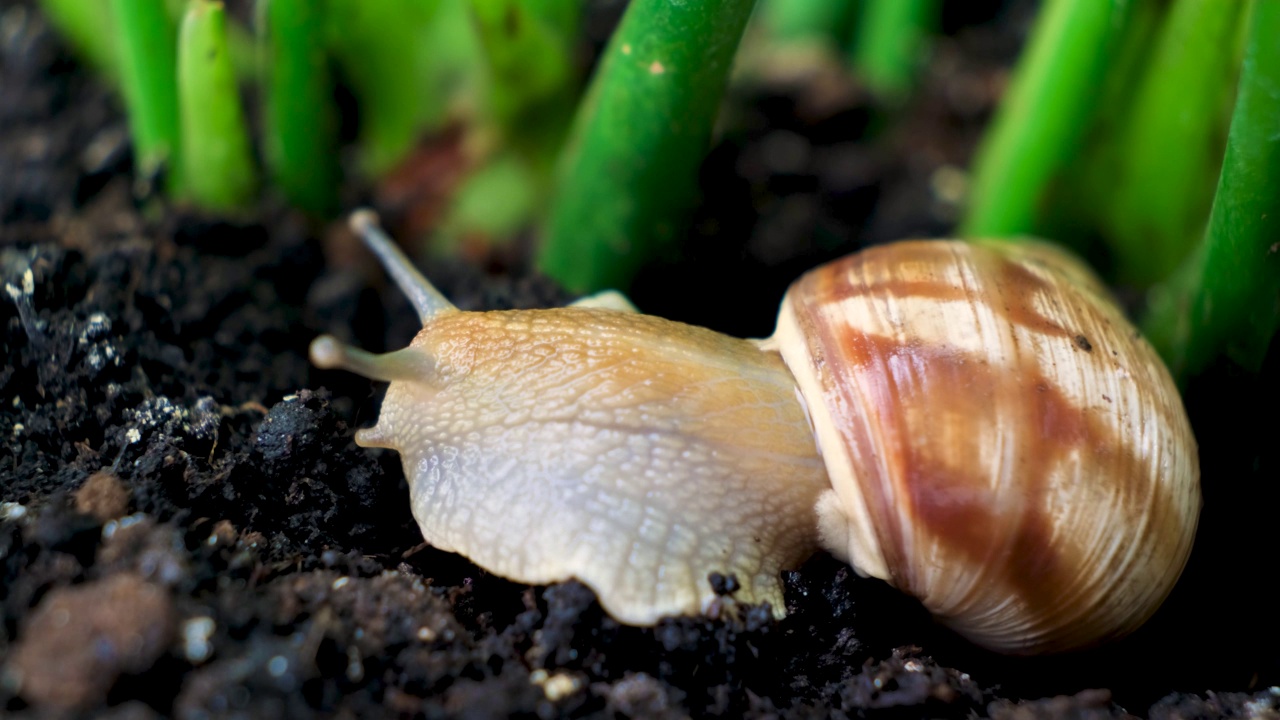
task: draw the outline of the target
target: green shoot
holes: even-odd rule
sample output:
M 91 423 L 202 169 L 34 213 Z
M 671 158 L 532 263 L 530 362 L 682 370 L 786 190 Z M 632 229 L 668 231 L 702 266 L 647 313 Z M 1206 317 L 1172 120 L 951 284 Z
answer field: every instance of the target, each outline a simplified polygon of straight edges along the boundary
M 891 99 L 900 99 L 909 91 L 925 58 L 929 35 L 937 24 L 939 8 L 937 0 L 866 0 L 856 32 L 853 54 L 854 67 L 873 92 Z
M 167 167 L 169 192 L 181 196 L 183 174 L 179 144 L 179 120 L 177 82 L 176 34 L 166 10 L 164 0 L 110 0 L 112 24 L 119 34 L 119 56 L 120 78 L 134 144 L 135 173 L 140 181 L 147 182 L 163 167 Z
M 1106 224 L 1108 241 L 1117 258 L 1119 275 L 1127 281 L 1145 284 L 1170 275 L 1203 235 L 1204 220 L 1208 215 L 1226 133 L 1239 59 L 1239 39 L 1243 3 L 1217 0 L 1176 0 L 1170 9 L 1117 139 L 1118 167 L 1108 183 Z
M 626 287 L 636 271 L 647 261 L 671 247 L 697 194 L 698 168 L 707 148 L 735 52 L 755 0 L 727 0 L 715 3 L 636 0 L 630 4 L 603 57 L 560 160 L 558 182 L 543 232 L 539 266 L 573 292 Z
M 1219 181 L 1203 243 L 1177 276 L 1155 290 L 1144 327 L 1155 346 L 1159 349 L 1175 376 L 1182 381 L 1202 370 L 1222 352 L 1247 369 L 1257 372 L 1280 323 L 1280 41 L 1280 2 L 1261 0 L 1253 3 L 1244 60 Z
M 1094 246 L 1100 239 L 1098 232 L 1111 202 L 1123 147 L 1119 142 L 1120 129 L 1126 126 L 1131 105 L 1166 14 L 1165 0 L 1133 0 L 1133 5 L 1106 72 L 1105 78 L 1093 105 L 1093 116 L 1081 142 L 1080 150 L 1055 179 L 1052 191 L 1052 202 L 1037 218 L 1038 233 L 1070 245 L 1083 252 L 1096 252 Z
M 311 0 L 261 0 L 258 11 L 264 91 L 264 150 L 271 177 L 291 203 L 312 214 L 323 215 L 336 210 L 340 170 L 338 147 L 339 122 L 333 95 L 334 88 L 324 44 L 324 20 L 321 8 Z
M 69 44 L 87 64 L 110 79 L 115 80 L 119 73 L 119 61 L 113 37 L 111 9 L 103 0 L 41 0 L 40 5 L 52 24 L 67 40 Z
M 1081 151 L 1083 137 L 1091 119 L 1096 99 L 1105 86 L 1108 68 L 1116 61 L 1135 3 L 1125 0 L 1049 0 L 1041 10 L 1004 99 L 976 155 L 968 209 L 959 232 L 966 237 L 1010 237 L 1041 231 L 1050 195 L 1069 162 Z
M 257 182 L 249 137 L 227 41 L 225 10 L 221 2 L 206 0 L 192 0 L 182 23 L 178 49 L 178 82 L 180 94 L 181 131 L 186 187 L 192 199 L 199 205 L 213 210 L 228 211 L 242 208 L 252 203 Z

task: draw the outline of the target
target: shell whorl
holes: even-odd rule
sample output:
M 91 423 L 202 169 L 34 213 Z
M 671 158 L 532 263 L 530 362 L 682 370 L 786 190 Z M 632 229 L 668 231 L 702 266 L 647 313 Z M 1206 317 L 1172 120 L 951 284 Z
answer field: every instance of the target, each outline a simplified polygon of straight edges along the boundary
M 1129 632 L 1145 621 L 1170 591 L 1190 553 L 1200 502 L 1196 446 L 1177 391 L 1165 367 L 1082 264 L 1050 246 L 917 241 L 875 248 L 836 261 L 804 276 L 788 292 L 771 345 L 779 348 L 805 395 L 834 488 L 819 503 L 825 545 L 867 575 L 879 577 L 920 599 L 936 617 L 979 644 L 1008 653 L 1042 652 L 1085 646 Z

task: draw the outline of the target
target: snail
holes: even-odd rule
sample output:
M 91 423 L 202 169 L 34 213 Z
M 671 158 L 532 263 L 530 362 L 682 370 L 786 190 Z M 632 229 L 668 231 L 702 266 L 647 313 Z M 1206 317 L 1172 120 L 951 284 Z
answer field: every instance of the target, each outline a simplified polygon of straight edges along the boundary
M 427 542 L 515 581 L 540 584 L 575 578 L 595 590 L 603 608 L 622 623 L 647 626 L 663 616 L 704 613 L 717 597 L 707 578 L 714 572 L 739 578 L 735 600 L 784 608 L 780 575 L 823 547 L 865 576 L 880 578 L 918 599 L 939 621 L 980 646 L 1011 654 L 1054 652 L 1095 645 L 1137 629 L 1169 594 L 1190 553 L 1201 503 L 1196 445 L 1177 390 L 1166 368 L 1081 262 L 1044 242 L 911 241 L 871 248 L 811 270 L 787 290 L 773 337 L 750 341 L 636 312 L 616 295 L 595 296 L 561 309 L 461 312 L 432 287 L 378 227 L 372 211 L 358 211 L 351 224 L 411 300 L 424 326 L 407 348 L 376 356 L 322 335 L 310 347 L 312 362 L 390 382 L 376 426 L 356 432 L 359 445 L 397 449 L 409 483 L 411 508 Z

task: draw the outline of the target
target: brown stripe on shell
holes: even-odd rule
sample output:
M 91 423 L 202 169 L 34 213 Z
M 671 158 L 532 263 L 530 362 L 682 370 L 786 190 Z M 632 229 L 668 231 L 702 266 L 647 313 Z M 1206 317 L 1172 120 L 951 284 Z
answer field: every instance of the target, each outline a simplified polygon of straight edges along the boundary
M 1052 294 L 1054 285 L 1034 272 L 1025 264 L 1010 261 L 989 249 L 957 256 L 955 248 L 946 243 L 916 241 L 869 249 L 827 265 L 840 270 L 818 277 L 812 272 L 804 280 L 819 285 L 820 296 L 835 300 L 854 297 L 916 297 L 947 301 L 962 301 L 972 298 L 972 289 L 948 283 L 937 277 L 921 279 L 898 277 L 866 281 L 880 274 L 873 269 L 886 264 L 884 255 L 889 247 L 896 251 L 892 262 L 894 266 L 935 265 L 954 261 L 961 257 L 967 262 L 978 264 L 987 275 L 999 276 L 999 284 L 1008 288 L 1014 296 L 1025 299 L 1037 295 Z M 1077 334 L 1061 326 L 1029 302 L 991 305 L 991 309 L 1012 324 L 1041 334 L 1074 338 Z M 1057 269 L 1038 257 L 1036 264 L 1051 272 Z
M 1084 408 L 1062 391 L 1072 372 L 1109 373 L 1124 371 L 1173 393 L 1173 407 L 1154 402 L 1136 409 L 1195 449 L 1171 383 L 1149 347 L 1134 339 L 1126 320 L 1103 300 L 1096 282 L 1077 290 L 1063 279 L 1088 275 L 1065 256 L 1045 248 L 998 248 L 939 242 L 913 242 L 869 250 L 806 275 L 789 295 L 837 424 L 851 456 L 893 583 L 950 617 L 957 629 L 972 635 L 1004 632 L 989 619 L 963 618 L 964 613 L 1011 593 L 1025 609 L 1015 631 L 1035 635 L 1040 650 L 1081 644 L 1071 633 L 1092 633 L 1086 641 L 1129 631 L 1142 622 L 1169 590 L 1188 554 L 1198 499 L 1185 497 L 1186 488 L 1159 480 L 1162 447 L 1140 456 L 1133 438 L 1117 434 L 1135 427 L 1111 401 Z M 981 294 L 992 317 L 1009 326 L 995 331 L 1009 342 L 1012 365 L 992 364 L 987 358 L 913 335 L 909 325 L 888 336 L 829 320 L 832 306 L 856 298 L 882 308 L 904 296 L 960 302 Z M 1054 474 L 1095 467 L 1106 471 L 1082 476 L 1083 487 L 1070 490 L 1082 503 L 1099 498 L 1146 519 L 1159 532 L 1149 533 L 1138 523 L 1115 528 L 1123 542 L 1096 547 L 1078 532 L 1088 509 L 1053 507 L 1063 488 L 1053 485 Z M 1007 465 L 980 444 L 991 439 L 981 433 L 950 433 L 951 447 L 938 439 L 962 417 L 978 429 L 995 427 L 1018 444 Z M 966 575 L 971 584 L 961 603 L 938 607 L 937 578 Z M 1137 546 L 1121 576 L 1110 578 L 1090 563 L 1120 562 L 1127 547 Z M 995 476 L 1016 484 L 1016 494 L 991 485 Z M 948 281 L 941 270 L 958 262 L 967 266 Z M 957 464 L 957 459 L 990 457 L 991 464 Z M 1098 352 L 1084 353 L 1077 341 L 1085 335 Z M 1062 343 L 1046 361 L 1042 343 Z M 1075 365 L 1062 361 L 1067 351 L 1080 356 Z M 1098 627 L 1068 628 L 1074 619 Z M 1133 607 L 1115 593 L 1136 595 Z M 958 565 L 935 571 L 934 561 Z M 988 645 L 1019 640 L 989 638 Z M 975 314 L 973 332 L 984 331 Z

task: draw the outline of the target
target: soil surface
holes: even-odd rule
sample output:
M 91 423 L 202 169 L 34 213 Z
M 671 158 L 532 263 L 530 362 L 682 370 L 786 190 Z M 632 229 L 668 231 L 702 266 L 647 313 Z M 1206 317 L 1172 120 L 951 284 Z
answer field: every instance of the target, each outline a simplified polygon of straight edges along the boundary
M 306 361 L 306 344 L 323 331 L 373 350 L 404 346 L 417 327 L 412 311 L 340 225 L 316 227 L 268 202 L 243 223 L 212 219 L 136 195 L 127 134 L 117 100 L 74 62 L 28 3 L 0 3 L 0 345 L 0 707 L 7 716 L 222 717 L 413 714 L 434 717 L 840 717 L 869 715 L 991 717 L 1277 717 L 1280 708 L 1280 628 L 1273 592 L 1279 454 L 1280 350 L 1259 378 L 1224 362 L 1190 385 L 1186 398 L 1201 447 L 1205 503 L 1198 544 L 1182 581 L 1157 617 L 1131 638 L 1095 651 L 1055 658 L 1011 659 L 985 654 L 934 625 L 916 603 L 822 555 L 786 576 L 788 617 L 777 622 L 766 609 L 727 604 L 720 618 L 669 619 L 652 628 L 622 627 L 603 614 L 592 593 L 577 583 L 532 588 L 494 577 L 460 557 L 422 545 L 397 455 L 355 447 L 351 431 L 374 420 L 382 387 L 348 374 L 318 371 Z M 735 87 L 721 137 L 703 167 L 704 201 L 693 222 L 688 262 L 655 268 L 640 279 L 634 295 L 645 310 L 743 335 L 768 334 L 781 290 L 803 269 L 868 243 L 948 233 L 955 220 L 958 183 L 1026 31 L 1028 7 L 987 1 L 949 12 L 918 97 L 901 109 L 881 108 L 840 72 L 754 78 Z M 425 270 L 463 308 L 549 306 L 571 299 L 515 257 L 483 264 L 434 263 Z M 378 194 L 355 186 L 344 191 L 355 202 Z

